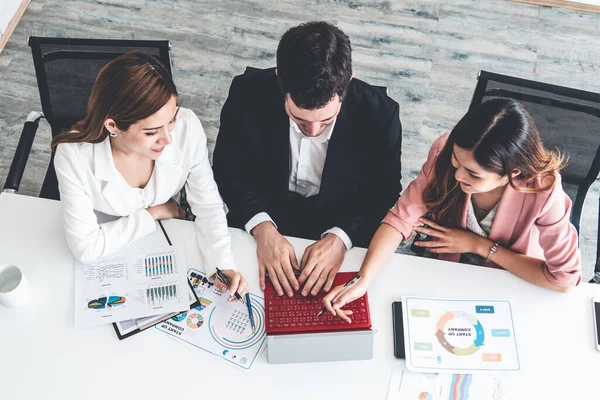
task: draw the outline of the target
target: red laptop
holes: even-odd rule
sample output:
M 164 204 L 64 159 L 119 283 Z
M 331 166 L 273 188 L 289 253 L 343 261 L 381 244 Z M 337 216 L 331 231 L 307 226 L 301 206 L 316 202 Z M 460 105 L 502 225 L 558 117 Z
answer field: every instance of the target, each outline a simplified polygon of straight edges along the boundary
M 327 294 L 322 291 L 316 296 L 302 296 L 300 292 L 295 293 L 293 297 L 283 296 L 278 296 L 268 278 L 264 294 L 265 300 L 266 334 L 285 334 L 315 332 L 346 331 L 351 330 L 363 330 L 371 328 L 370 314 L 367 294 L 343 307 L 343 309 L 354 311 L 350 318 L 352 322 L 348 323 L 340 318 L 332 316 L 329 312 L 323 313 L 320 317 L 316 317 L 323 306 L 322 298 Z M 332 287 L 344 284 L 355 276 L 355 272 L 337 273 Z

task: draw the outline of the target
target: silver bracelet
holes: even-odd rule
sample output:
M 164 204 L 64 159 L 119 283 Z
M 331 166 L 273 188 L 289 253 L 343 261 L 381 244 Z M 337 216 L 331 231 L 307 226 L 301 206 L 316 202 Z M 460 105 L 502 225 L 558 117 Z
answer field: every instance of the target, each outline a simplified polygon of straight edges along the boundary
M 496 240 L 490 248 L 489 253 L 486 259 L 485 258 L 485 263 L 489 263 L 490 259 L 491 256 L 497 251 L 499 244 L 498 240 L 497 242 Z

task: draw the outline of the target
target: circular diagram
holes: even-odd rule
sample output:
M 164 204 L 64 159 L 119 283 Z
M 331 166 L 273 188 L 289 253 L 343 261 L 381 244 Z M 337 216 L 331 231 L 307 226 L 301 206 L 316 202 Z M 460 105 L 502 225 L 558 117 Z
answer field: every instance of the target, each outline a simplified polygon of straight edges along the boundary
M 458 311 L 456 312 L 448 312 L 441 316 L 436 325 L 436 336 L 441 346 L 449 352 L 458 356 L 462 356 L 475 354 L 484 343 L 484 331 L 482 326 L 478 319 L 470 314 Z M 451 343 L 449 338 L 459 337 L 474 338 L 467 346 L 456 346 Z M 455 325 L 460 327 L 455 327 L 447 328 L 447 325 Z
M 204 321 L 202 317 L 199 312 L 196 311 L 189 314 L 186 320 L 186 324 L 187 324 L 189 328 L 194 329 L 200 328 L 203 324 Z
M 236 309 L 235 310 L 220 308 L 220 312 L 216 312 L 217 308 L 213 308 L 209 316 L 208 322 L 210 333 L 214 340 L 226 349 L 235 350 L 243 350 L 251 347 L 261 340 L 265 334 L 265 313 L 264 306 L 256 301 L 251 294 L 251 306 L 256 327 L 256 331 L 252 332 L 247 312 L 241 312 Z

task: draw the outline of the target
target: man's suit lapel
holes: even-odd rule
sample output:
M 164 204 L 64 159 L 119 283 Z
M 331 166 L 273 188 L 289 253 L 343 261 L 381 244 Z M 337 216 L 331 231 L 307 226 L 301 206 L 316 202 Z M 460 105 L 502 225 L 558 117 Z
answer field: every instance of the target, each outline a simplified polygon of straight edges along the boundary
M 322 176 L 320 191 L 321 202 L 325 201 L 329 198 L 335 196 L 340 178 L 345 173 L 349 173 L 352 162 L 358 162 L 358 160 L 353 160 L 352 150 L 352 136 L 350 131 L 352 128 L 349 123 L 347 109 L 344 103 L 340 112 L 338 115 L 332 135 L 328 145 L 326 158 Z
M 267 116 L 271 122 L 268 134 L 270 138 L 267 142 L 272 144 L 271 153 L 272 167 L 276 177 L 273 183 L 278 189 L 278 191 L 283 190 L 287 191 L 289 182 L 290 164 L 290 145 L 289 130 L 290 128 L 289 117 L 285 111 L 284 99 L 280 91 L 278 85 L 276 89 L 278 91 L 277 95 L 273 96 L 274 100 L 272 106 L 266 108 L 272 110 L 277 110 L 271 115 Z

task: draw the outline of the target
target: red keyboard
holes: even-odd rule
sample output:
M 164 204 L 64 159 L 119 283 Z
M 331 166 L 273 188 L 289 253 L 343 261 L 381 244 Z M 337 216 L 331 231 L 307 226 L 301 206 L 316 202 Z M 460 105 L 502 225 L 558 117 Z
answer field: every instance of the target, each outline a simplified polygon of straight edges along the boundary
M 265 291 L 265 307 L 266 329 L 267 334 L 337 331 L 371 329 L 371 324 L 367 294 L 342 308 L 354 311 L 350 318 L 352 322 L 348 323 L 340 318 L 332 316 L 329 312 L 323 313 L 320 317 L 316 317 L 323 306 L 322 298 L 327 294 L 321 291 L 317 296 L 302 296 L 299 292 L 290 297 L 277 295 L 268 278 Z M 357 273 L 349 272 L 347 273 L 338 273 L 334 281 L 333 287 L 345 284 Z

